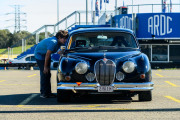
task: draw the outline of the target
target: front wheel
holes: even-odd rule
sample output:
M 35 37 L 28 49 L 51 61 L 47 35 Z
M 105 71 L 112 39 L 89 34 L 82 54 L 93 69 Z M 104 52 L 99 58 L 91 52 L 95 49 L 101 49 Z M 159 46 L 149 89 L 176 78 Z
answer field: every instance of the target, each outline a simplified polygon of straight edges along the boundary
M 60 102 L 70 102 L 72 97 L 72 93 L 73 95 L 72 91 L 66 90 L 57 90 L 57 101 Z
M 152 92 L 150 91 L 142 91 L 144 92 L 140 92 L 139 95 L 139 101 L 152 101 Z

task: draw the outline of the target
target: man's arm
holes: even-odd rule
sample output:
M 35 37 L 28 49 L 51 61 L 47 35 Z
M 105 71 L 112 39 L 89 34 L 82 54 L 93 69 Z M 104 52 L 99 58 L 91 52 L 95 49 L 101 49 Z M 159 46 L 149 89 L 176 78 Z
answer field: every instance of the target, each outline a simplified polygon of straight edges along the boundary
M 43 70 L 44 74 L 46 74 L 50 71 L 50 67 L 49 69 L 50 65 L 49 67 L 51 60 L 50 62 L 52 51 L 48 50 L 47 51 L 45 58 L 44 71 Z

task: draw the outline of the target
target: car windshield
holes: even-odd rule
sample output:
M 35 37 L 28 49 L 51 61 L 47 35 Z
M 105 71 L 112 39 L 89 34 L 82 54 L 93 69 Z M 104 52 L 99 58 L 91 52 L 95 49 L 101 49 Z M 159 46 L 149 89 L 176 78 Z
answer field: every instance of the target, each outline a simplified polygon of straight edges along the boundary
M 72 36 L 70 41 L 69 43 L 69 47 L 70 49 L 74 49 L 93 48 L 98 48 L 103 47 L 108 49 L 117 48 L 137 48 L 137 46 L 136 42 L 134 38 L 130 33 L 120 32 L 90 32 L 86 33 L 82 33 L 76 34 Z

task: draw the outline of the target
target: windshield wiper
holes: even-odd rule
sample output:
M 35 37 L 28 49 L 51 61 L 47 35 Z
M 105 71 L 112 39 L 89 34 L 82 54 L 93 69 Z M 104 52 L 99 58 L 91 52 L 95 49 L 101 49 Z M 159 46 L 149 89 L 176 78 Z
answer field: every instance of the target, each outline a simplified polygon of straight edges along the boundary
M 120 48 L 117 46 L 95 46 L 90 48 L 94 49 L 92 48 L 98 49 L 96 48 L 102 49 L 109 48 L 107 49 L 114 48 Z
M 76 48 L 72 48 L 65 51 L 73 51 L 83 49 L 89 49 L 89 47 L 74 47 Z

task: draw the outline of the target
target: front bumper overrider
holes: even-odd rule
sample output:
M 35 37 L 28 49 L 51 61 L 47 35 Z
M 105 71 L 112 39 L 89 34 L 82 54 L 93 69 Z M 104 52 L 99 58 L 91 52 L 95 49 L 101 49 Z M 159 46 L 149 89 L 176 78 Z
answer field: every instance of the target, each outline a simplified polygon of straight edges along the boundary
M 113 90 L 116 91 L 126 90 L 127 91 L 148 91 L 153 90 L 154 86 L 153 88 L 154 83 L 152 82 L 136 83 L 118 83 L 116 82 L 111 85 L 109 86 L 113 86 Z M 77 83 L 71 83 L 61 82 L 57 84 L 57 89 L 60 90 L 88 90 L 97 91 L 99 86 L 101 86 L 97 83 L 81 83 L 78 87 Z

